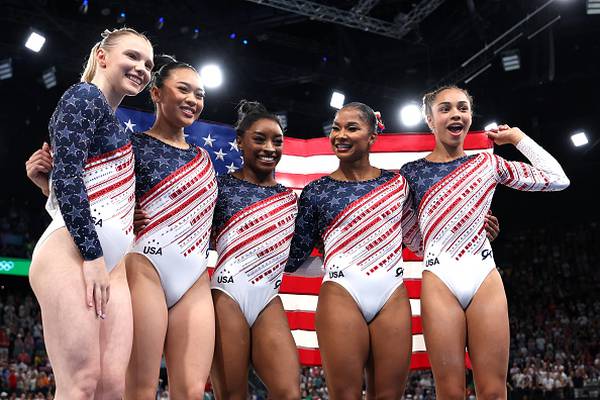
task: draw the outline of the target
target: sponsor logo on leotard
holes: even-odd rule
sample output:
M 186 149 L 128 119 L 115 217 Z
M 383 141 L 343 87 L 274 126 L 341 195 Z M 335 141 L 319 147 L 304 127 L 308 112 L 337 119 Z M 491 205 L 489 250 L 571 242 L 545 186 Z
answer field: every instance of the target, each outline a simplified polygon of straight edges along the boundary
M 143 252 L 144 254 L 157 255 L 163 255 L 161 247 L 145 246 L 144 245 Z
M 491 249 L 484 249 L 481 254 L 482 254 L 482 260 L 484 260 L 488 258 L 489 257 L 493 257 L 493 253 Z
M 437 257 L 432 259 L 427 259 L 425 265 L 427 267 L 432 267 L 432 266 L 440 264 L 439 260 Z
M 232 276 L 218 276 L 217 278 L 217 282 L 220 283 L 234 283 L 234 280 Z
M 344 271 L 330 271 L 329 274 L 329 278 L 340 278 L 345 276 L 343 272 Z
M 396 277 L 403 276 L 404 270 L 404 268 L 402 267 L 398 267 L 395 272 L 395 275 Z
M 281 287 L 282 280 L 280 279 L 276 281 L 275 285 L 275 289 L 279 289 L 280 285 Z
M 96 217 L 92 216 L 92 219 L 95 226 L 102 227 L 103 225 L 103 220 L 100 218 L 97 219 Z

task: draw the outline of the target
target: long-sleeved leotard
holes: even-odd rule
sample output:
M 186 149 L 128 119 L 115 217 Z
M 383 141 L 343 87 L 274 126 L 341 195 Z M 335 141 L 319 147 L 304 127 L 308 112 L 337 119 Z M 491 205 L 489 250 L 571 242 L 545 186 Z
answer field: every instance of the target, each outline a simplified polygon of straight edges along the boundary
M 160 277 L 168 307 L 173 307 L 196 281 L 206 269 L 207 265 L 211 225 L 217 194 L 217 185 L 210 157 L 205 150 L 192 145 L 187 149 L 181 149 L 170 145 L 143 133 L 136 133 L 131 137 L 135 156 L 135 168 L 137 179 L 136 195 L 139 206 L 148 213 L 150 220 L 147 226 L 138 233 L 131 252 L 142 254 L 152 263 Z
M 437 163 L 422 159 L 405 164 L 401 170 L 414 192 L 425 250 L 424 262 L 426 270 L 433 272 L 444 281 L 460 302 L 463 308 L 467 307 L 484 279 L 495 265 L 491 248 L 484 229 L 484 218 L 489 209 L 496 186 L 500 184 L 522 191 L 555 191 L 564 189 L 569 185 L 569 181 L 557 161 L 531 139 L 526 136 L 515 146 L 531 161 L 532 165 L 521 162 L 507 161 L 497 155 L 486 153 L 463 157 L 447 163 Z
M 323 281 L 333 281 L 345 288 L 354 299 L 368 323 L 374 318 L 397 287 L 401 286 L 403 273 L 402 254 L 403 240 L 413 250 L 419 251 L 420 237 L 415 214 L 412 207 L 405 207 L 405 202 L 410 201 L 408 184 L 402 176 L 390 171 L 382 171 L 378 178 L 366 181 L 338 181 L 326 176 L 308 184 L 300 196 L 298 216 L 286 271 L 302 273 L 302 265 L 309 256 L 314 246 L 323 247 L 325 276 Z
M 237 178 L 232 175 L 225 175 L 217 178 L 219 185 L 219 194 L 213 224 L 213 236 L 215 240 L 218 257 L 214 273 L 211 280 L 211 288 L 223 291 L 238 303 L 249 325 L 252 326 L 261 312 L 277 294 L 287 260 L 297 212 L 297 198 L 293 191 L 281 185 L 269 186 L 260 186 Z
M 129 247 L 133 238 L 134 189 L 135 183 L 133 157 L 129 136 L 123 130 L 101 91 L 91 83 L 78 83 L 69 88 L 61 98 L 49 122 L 49 129 L 54 162 L 50 183 L 51 190 L 47 205 L 53 221 L 38 243 L 42 243 L 55 229 L 66 226 L 84 260 L 92 260 L 104 255 L 107 269 L 111 270 L 119 261 Z

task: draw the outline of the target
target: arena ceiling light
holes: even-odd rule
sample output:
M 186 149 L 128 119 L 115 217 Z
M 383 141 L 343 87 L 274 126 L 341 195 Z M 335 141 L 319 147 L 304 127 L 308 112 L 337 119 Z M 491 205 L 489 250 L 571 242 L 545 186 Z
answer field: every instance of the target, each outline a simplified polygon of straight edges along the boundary
M 518 51 L 514 50 L 510 51 L 502 53 L 502 61 L 503 67 L 506 72 L 512 71 L 520 69 L 520 57 Z
M 589 15 L 596 14 L 600 14 L 600 0 L 587 0 L 587 14 Z
M 43 72 L 42 76 L 42 80 L 44 85 L 46 89 L 50 89 L 56 86 L 57 84 L 56 74 L 56 70 L 55 67 L 51 67 Z
M 200 70 L 200 74 L 202 81 L 206 88 L 216 88 L 220 86 L 223 82 L 223 74 L 221 69 L 218 65 L 214 64 L 210 64 L 203 66 Z
M 343 107 L 345 99 L 345 95 L 342 93 L 337 91 L 333 91 L 330 101 L 330 106 L 336 109 L 340 109 Z
M 492 122 L 485 125 L 484 130 L 486 131 L 490 131 L 498 128 L 498 126 L 496 122 Z
M 0 60 L 0 80 L 4 80 L 12 78 L 13 74 L 12 61 L 11 57 L 6 59 Z
M 25 47 L 37 53 L 41 50 L 44 45 L 46 38 L 42 35 L 36 32 L 31 32 L 25 44 Z
M 411 104 L 404 105 L 400 111 L 400 117 L 402 124 L 408 127 L 412 127 L 418 125 L 422 120 L 421 110 L 417 104 L 411 103 Z
M 586 133 L 582 131 L 571 135 L 571 139 L 573 143 L 576 147 L 580 147 L 585 145 L 589 143 Z

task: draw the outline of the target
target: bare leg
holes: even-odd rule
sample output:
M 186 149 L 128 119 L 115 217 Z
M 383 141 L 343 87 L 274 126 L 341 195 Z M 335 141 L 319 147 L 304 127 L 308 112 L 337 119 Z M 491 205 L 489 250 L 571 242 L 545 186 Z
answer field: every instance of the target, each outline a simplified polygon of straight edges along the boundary
M 476 390 L 478 399 L 507 399 L 506 383 L 509 354 L 509 326 L 507 302 L 502 281 L 497 270 L 493 270 L 485 279 L 466 311 L 468 331 L 468 345 L 469 353 L 472 363 Z
M 371 353 L 369 365 L 367 369 L 367 393 L 369 399 L 399 399 L 403 396 L 410 364 L 410 359 L 412 352 L 411 312 L 410 304 L 405 286 L 403 285 L 395 290 L 379 313 L 369 324 L 371 347 Z
M 165 349 L 168 375 L 170 398 L 174 400 L 203 399 L 205 385 L 210 371 L 215 341 L 215 329 L 213 304 L 209 284 L 210 280 L 206 271 L 185 294 L 169 311 L 169 319 Z
M 369 355 L 369 329 L 360 310 L 351 295 L 341 286 L 332 282 L 325 282 L 321 288 L 316 313 L 316 329 L 330 400 L 353 400 L 362 398 L 363 374 Z
M 289 327 L 281 299 L 277 296 L 270 302 L 260 314 L 251 329 L 252 345 L 252 360 L 258 374 L 265 384 L 269 392 L 269 398 L 287 400 L 300 399 L 300 370 L 297 349 Z
M 156 393 L 159 377 L 161 360 L 165 341 L 168 319 L 166 302 L 163 289 L 158 274 L 148 259 L 141 255 L 132 253 L 126 256 L 126 265 L 128 281 L 133 311 L 133 346 L 126 375 L 126 381 L 125 400 L 155 400 Z
M 211 381 L 215 391 L 216 398 L 220 400 L 246 400 L 248 389 L 248 371 L 250 359 L 250 328 L 237 303 L 229 296 L 223 292 L 215 289 L 212 293 L 215 312 L 215 347 L 211 375 Z
M 107 304 L 108 310 L 106 319 L 101 323 L 100 340 L 102 370 L 96 393 L 95 400 L 107 400 L 111 399 L 120 400 L 123 396 L 125 388 L 125 378 L 132 347 L 133 325 L 131 299 L 127 281 L 124 260 L 110 272 L 110 298 Z
M 29 274 L 30 283 L 41 308 L 45 343 L 56 380 L 56 400 L 75 399 L 93 399 L 101 373 L 100 327 L 103 321 L 96 318 L 94 309 L 89 309 L 86 304 L 86 296 L 82 270 L 83 261 L 66 228 L 62 228 L 53 232 L 35 251 Z
M 439 278 L 431 272 L 425 271 L 422 278 L 421 301 L 421 308 L 424 336 L 435 382 L 437 398 L 444 400 L 451 399 L 465 399 L 465 352 L 467 328 L 465 313 L 456 298 Z

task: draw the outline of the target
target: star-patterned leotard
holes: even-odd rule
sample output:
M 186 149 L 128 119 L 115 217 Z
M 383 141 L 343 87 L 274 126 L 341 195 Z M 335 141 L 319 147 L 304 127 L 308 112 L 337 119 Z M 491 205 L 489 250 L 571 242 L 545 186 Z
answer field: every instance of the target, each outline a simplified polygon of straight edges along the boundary
M 219 194 L 213 224 L 213 235 L 215 239 L 218 257 L 214 273 L 211 280 L 211 288 L 223 291 L 237 302 L 245 317 L 249 326 L 253 325 L 260 313 L 278 293 L 287 260 L 297 212 L 297 198 L 293 191 L 279 184 L 272 186 L 261 186 L 237 178 L 228 174 L 217 178 L 219 185 Z
M 44 242 L 51 233 L 62 227 L 67 228 L 84 261 L 104 256 L 106 266 L 109 271 L 116 266 L 130 246 L 133 239 L 134 188 L 135 184 L 133 154 L 129 137 L 123 130 L 103 94 L 95 85 L 86 82 L 73 85 L 62 96 L 49 122 L 49 128 L 54 164 L 50 181 L 50 193 L 46 207 L 53 220 L 40 239 L 38 245 Z
M 310 183 L 303 189 L 299 202 L 299 210 L 288 263 L 285 271 L 302 273 L 302 266 L 315 245 L 323 248 L 325 274 L 324 282 L 331 281 L 343 286 L 354 299 L 367 322 L 374 318 L 392 294 L 403 282 L 402 246 L 404 241 L 411 249 L 418 252 L 420 247 L 420 237 L 413 208 L 404 204 L 410 201 L 408 184 L 402 176 L 390 171 L 383 170 L 378 178 L 365 181 L 339 181 L 327 176 Z
M 486 153 L 464 157 L 445 163 L 437 163 L 422 159 L 405 164 L 400 170 L 408 181 L 414 194 L 420 228 L 424 243 L 424 265 L 426 271 L 431 271 L 443 281 L 454 294 L 463 308 L 467 308 L 484 279 L 495 266 L 491 247 L 484 230 L 484 218 L 489 209 L 496 186 L 500 184 L 522 191 L 560 191 L 569 185 L 569 181 L 558 162 L 548 153 L 531 139 L 526 136 L 515 146 L 531 161 L 532 165 L 521 162 L 507 161 L 497 155 Z
M 137 179 L 136 195 L 139 206 L 149 214 L 150 222 L 142 231 L 138 232 L 131 252 L 141 254 L 149 260 L 159 275 L 168 307 L 174 306 L 202 274 L 206 270 L 212 219 L 217 195 L 217 186 L 215 175 L 210 157 L 205 150 L 191 144 L 187 150 L 172 146 L 144 133 L 136 133 L 131 136 L 135 157 L 135 168 Z

